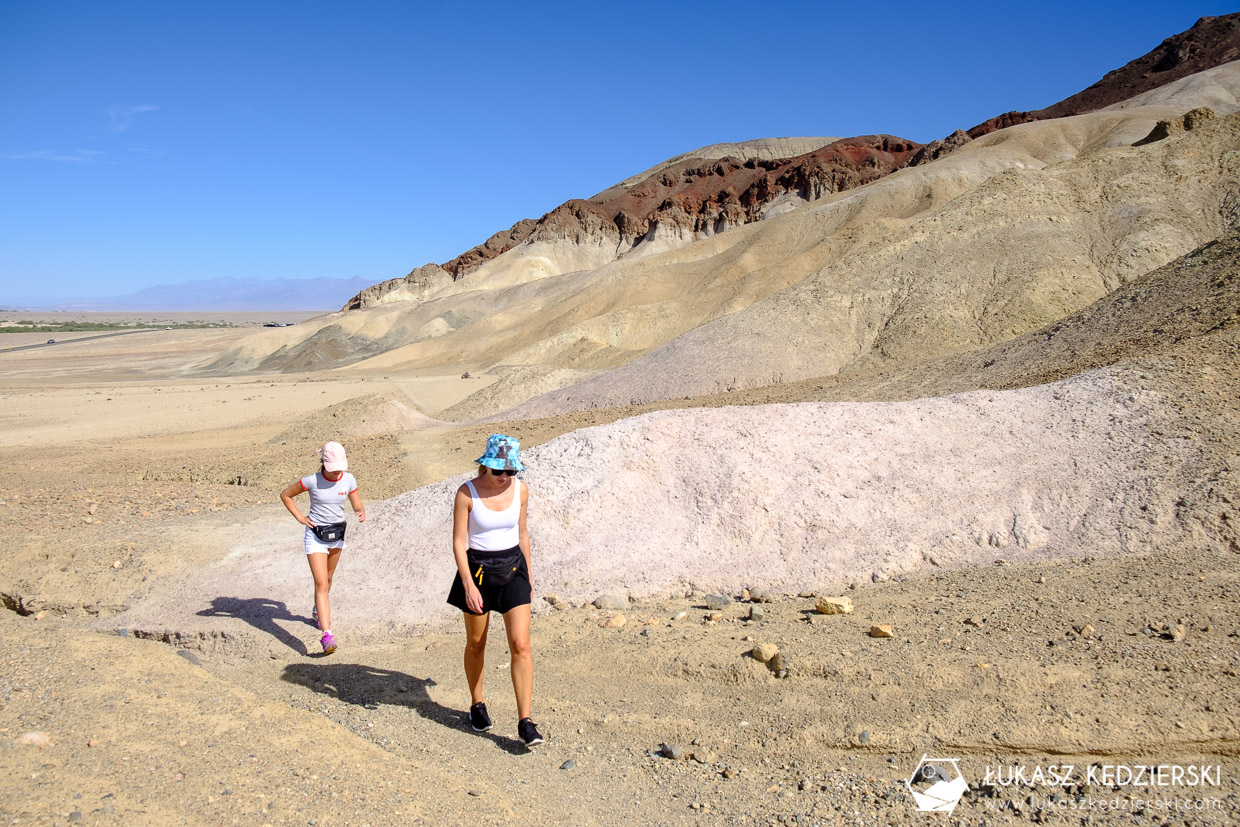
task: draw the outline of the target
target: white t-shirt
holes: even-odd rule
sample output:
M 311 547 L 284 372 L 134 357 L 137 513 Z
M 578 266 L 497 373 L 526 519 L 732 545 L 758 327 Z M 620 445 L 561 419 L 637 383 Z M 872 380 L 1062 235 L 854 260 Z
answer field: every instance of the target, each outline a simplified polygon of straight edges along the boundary
M 307 516 L 316 525 L 323 525 L 345 521 L 344 506 L 349 494 L 358 490 L 354 476 L 347 472 L 343 473 L 340 479 L 334 482 L 327 480 L 320 472 L 300 479 L 302 489 L 309 493 L 311 506 Z

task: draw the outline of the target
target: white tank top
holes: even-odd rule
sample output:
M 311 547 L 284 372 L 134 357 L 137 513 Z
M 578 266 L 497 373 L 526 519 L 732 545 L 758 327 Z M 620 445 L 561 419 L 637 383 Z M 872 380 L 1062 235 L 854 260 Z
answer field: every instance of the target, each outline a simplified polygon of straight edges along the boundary
M 471 481 L 466 481 L 472 500 L 468 524 L 470 548 L 480 551 L 503 551 L 519 545 L 519 523 L 521 508 L 520 480 L 513 479 L 513 500 L 509 507 L 501 511 L 494 511 L 484 505 Z

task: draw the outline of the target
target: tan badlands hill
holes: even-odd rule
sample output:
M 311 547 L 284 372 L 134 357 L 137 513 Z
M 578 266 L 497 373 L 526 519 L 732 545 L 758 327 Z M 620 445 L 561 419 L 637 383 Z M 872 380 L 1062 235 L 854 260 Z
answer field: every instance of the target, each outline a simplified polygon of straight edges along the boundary
M 1185 79 L 1105 112 L 1029 124 L 987 135 L 931 163 L 909 168 L 869 184 L 663 253 L 617 260 L 586 238 L 528 244 L 506 252 L 421 301 L 396 303 L 321 317 L 317 322 L 254 336 L 210 364 L 211 372 L 307 370 L 352 365 L 352 369 L 484 375 L 495 381 L 452 417 L 482 416 L 619 367 L 613 376 L 539 402 L 528 414 L 712 392 L 819 376 L 874 364 L 970 349 L 1019 335 L 1088 305 L 1107 292 L 1219 236 L 1234 219 L 1235 161 L 1235 111 L 1240 65 L 1233 63 Z M 1161 119 L 1177 118 L 1206 101 L 1221 117 L 1201 128 L 1136 148 Z

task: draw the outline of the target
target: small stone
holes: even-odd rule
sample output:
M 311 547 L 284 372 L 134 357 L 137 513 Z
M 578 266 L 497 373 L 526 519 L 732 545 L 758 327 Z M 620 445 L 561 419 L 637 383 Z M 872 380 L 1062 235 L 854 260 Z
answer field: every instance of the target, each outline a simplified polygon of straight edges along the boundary
M 119 569 L 122 565 L 122 561 L 120 560 L 115 560 L 112 565 L 113 570 L 114 569 Z
M 51 740 L 49 736 L 46 732 L 38 731 L 30 731 L 24 733 L 17 738 L 17 744 L 23 746 L 46 747 L 51 746 Z
M 469 790 L 467 795 L 478 797 L 482 795 L 482 792 L 479 790 Z
M 544 599 L 549 605 L 555 606 L 561 602 L 561 598 L 556 594 L 545 594 Z
M 184 649 L 178 649 L 176 654 L 193 665 L 197 666 L 201 665 L 200 660 L 194 652 Z
M 699 764 L 711 764 L 717 762 L 717 755 L 713 752 L 708 750 L 706 751 L 695 751 L 693 754 L 693 759 Z
M 88 748 L 92 748 L 96 747 L 99 743 L 97 739 L 92 738 L 87 741 Z
M 890 625 L 882 624 L 875 624 L 877 625 L 872 625 L 868 633 L 870 637 L 879 638 L 894 638 L 894 633 Z
M 748 588 L 742 590 L 741 595 L 741 601 L 749 601 L 751 598 L 751 594 Z
M 1094 635 L 1096 631 L 1095 627 L 1088 623 L 1086 623 L 1080 628 L 1079 633 L 1082 637 L 1088 637 Z
M 868 730 L 862 730 L 858 737 L 858 742 L 863 745 L 870 743 L 870 734 Z
M 593 601 L 592 605 L 601 610 L 612 611 L 624 609 L 628 607 L 628 600 L 622 596 L 615 594 L 607 594 L 598 597 Z
M 816 592 L 811 590 L 804 590 L 798 593 L 798 598 L 813 598 L 816 596 Z
M 705 595 L 704 602 L 707 609 L 721 611 L 729 607 L 733 602 L 731 598 L 724 595 L 712 594 Z
M 786 654 L 781 651 L 776 653 L 768 662 L 769 667 L 776 672 L 787 672 L 789 661 Z
M 773 602 L 774 598 L 770 592 L 763 588 L 759 588 L 755 587 L 750 589 L 750 600 L 755 603 L 769 603 Z
M 625 616 L 621 613 L 618 613 L 600 621 L 599 626 L 603 628 L 620 628 L 624 626 L 626 622 Z
M 749 610 L 749 619 L 753 621 L 761 621 L 764 617 L 764 609 L 759 605 L 752 605 Z
M 754 658 L 763 663 L 767 663 L 779 653 L 779 647 L 772 643 L 758 643 L 752 648 L 751 653 Z
M 984 619 L 980 616 L 971 616 L 964 621 L 964 624 L 967 625 L 980 628 L 984 623 Z
M 724 616 L 721 611 L 711 611 L 707 616 L 707 621 L 712 623 L 716 623 L 722 620 Z
M 688 612 L 683 610 L 678 612 L 671 618 L 675 621 L 683 620 L 688 614 Z
M 82 815 L 81 811 L 75 810 L 69 814 L 68 819 L 71 822 L 76 823 L 82 821 Z
M 820 595 L 815 600 L 815 608 L 819 613 L 827 615 L 842 614 L 848 614 L 854 611 L 851 599 L 847 597 L 835 597 Z
M 676 761 L 680 761 L 685 759 L 685 753 L 682 747 L 677 744 L 663 743 L 660 749 L 661 754 L 670 759 Z
M 572 770 L 575 766 L 575 760 L 569 759 L 562 763 L 560 767 L 561 770 Z

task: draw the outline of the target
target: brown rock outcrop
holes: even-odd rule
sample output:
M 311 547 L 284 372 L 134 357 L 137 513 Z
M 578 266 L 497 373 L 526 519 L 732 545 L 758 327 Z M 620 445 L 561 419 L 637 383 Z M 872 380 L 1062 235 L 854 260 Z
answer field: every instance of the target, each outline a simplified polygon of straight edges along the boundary
M 1176 134 L 1198 128 L 1208 122 L 1216 119 L 1217 116 L 1213 110 L 1207 107 L 1198 107 L 1188 112 L 1176 119 L 1159 121 L 1149 135 L 1133 144 L 1133 146 L 1141 146 L 1159 141 Z
M 416 268 L 403 278 L 392 279 L 372 286 L 355 295 L 341 310 L 352 310 L 370 307 L 390 301 L 402 301 L 418 299 L 453 281 L 451 274 L 436 264 L 429 263 L 421 267 Z M 399 299 L 391 294 L 401 293 Z
M 1147 54 L 1107 74 L 1096 83 L 1079 93 L 1046 108 L 1028 112 L 1012 111 L 990 119 L 968 130 L 969 137 L 976 138 L 1005 127 L 1037 120 L 1066 117 L 1098 110 L 1196 73 L 1240 59 L 1240 12 L 1223 16 L 1201 18 L 1188 30 L 1168 38 Z
M 569 200 L 537 220 L 525 219 L 443 265 L 427 264 L 404 277 L 379 284 L 355 296 L 343 309 L 370 307 L 387 300 L 415 300 L 451 281 L 459 280 L 494 258 L 524 242 L 603 241 L 616 247 L 618 257 L 653 238 L 658 229 L 670 230 L 691 238 L 718 234 L 726 229 L 762 219 L 775 199 L 788 194 L 806 202 L 869 183 L 905 165 L 922 145 L 886 134 L 842 139 L 808 153 L 789 159 L 692 158 L 661 169 L 617 194 L 616 187 L 595 198 Z M 390 295 L 397 290 L 405 294 L 398 299 Z

